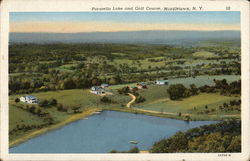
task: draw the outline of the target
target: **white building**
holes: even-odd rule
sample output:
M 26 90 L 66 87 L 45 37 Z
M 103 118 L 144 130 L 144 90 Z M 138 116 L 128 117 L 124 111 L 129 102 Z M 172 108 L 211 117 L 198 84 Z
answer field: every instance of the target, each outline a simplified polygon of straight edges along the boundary
M 99 86 L 94 86 L 92 87 L 91 88 L 91 92 L 95 94 L 104 94 L 105 92 L 104 88 L 103 88 Z
M 101 85 L 102 88 L 106 88 L 109 87 L 109 84 L 104 83 L 102 84 Z
M 158 85 L 168 85 L 168 80 L 157 80 L 155 83 Z
M 29 95 L 25 96 L 20 97 L 20 101 L 23 102 L 33 104 L 37 104 L 38 102 L 38 101 L 37 97 Z

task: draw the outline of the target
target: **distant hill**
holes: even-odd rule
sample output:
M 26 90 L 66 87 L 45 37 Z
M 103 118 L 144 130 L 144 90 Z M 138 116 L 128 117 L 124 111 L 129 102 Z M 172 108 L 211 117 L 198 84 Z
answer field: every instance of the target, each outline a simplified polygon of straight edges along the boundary
M 10 43 L 139 43 L 160 44 L 168 44 L 191 45 L 198 41 L 211 40 L 240 40 L 240 31 L 132 31 L 130 32 L 102 32 L 80 33 L 10 33 Z

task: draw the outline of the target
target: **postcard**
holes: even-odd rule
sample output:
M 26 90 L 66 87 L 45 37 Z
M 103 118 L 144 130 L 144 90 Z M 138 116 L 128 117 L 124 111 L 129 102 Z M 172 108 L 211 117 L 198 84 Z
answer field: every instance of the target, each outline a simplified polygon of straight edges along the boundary
M 26 160 L 140 160 L 144 161 L 187 160 L 215 160 L 246 161 L 250 159 L 249 125 L 249 2 L 243 1 L 127 1 L 72 1 L 68 0 L 50 1 L 11 0 L 1 2 L 1 84 L 0 88 L 1 100 L 1 109 L 0 136 L 1 140 L 0 157 L 3 161 Z

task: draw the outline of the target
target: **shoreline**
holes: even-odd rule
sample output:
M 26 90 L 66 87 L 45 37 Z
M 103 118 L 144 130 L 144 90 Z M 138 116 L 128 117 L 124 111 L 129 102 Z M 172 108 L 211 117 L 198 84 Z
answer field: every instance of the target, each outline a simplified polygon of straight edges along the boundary
M 180 120 L 187 121 L 185 115 L 180 117 L 180 116 L 172 114 L 169 114 L 157 112 L 150 112 L 145 110 L 141 110 L 137 108 L 114 108 L 111 107 L 107 108 L 92 108 L 87 110 L 82 113 L 76 114 L 72 116 L 71 116 L 65 120 L 56 124 L 37 130 L 34 131 L 20 138 L 14 140 L 9 143 L 9 148 L 12 148 L 35 137 L 39 136 L 50 131 L 55 130 L 71 123 L 87 117 L 92 115 L 96 112 L 101 112 L 107 110 L 112 111 L 125 112 L 129 113 L 146 115 L 150 116 L 166 118 L 175 119 Z M 193 118 L 190 120 L 188 121 L 218 121 L 227 119 L 227 117 L 221 117 L 221 118 L 205 115 L 207 116 L 203 116 L 207 119 L 203 119 Z M 229 118 L 233 118 L 231 117 L 229 116 Z
M 87 110 L 82 113 L 76 114 L 72 116 L 71 116 L 63 121 L 53 125 L 37 130 L 34 131 L 24 136 L 14 140 L 10 142 L 9 143 L 9 148 L 12 148 L 16 146 L 33 138 L 41 135 L 50 131 L 55 130 L 71 123 L 81 119 L 85 118 L 94 114 L 95 112 L 102 111 L 100 108 L 94 108 Z
M 103 108 L 102 110 L 106 110 L 124 112 L 137 114 L 141 114 L 151 116 L 166 118 L 175 119 L 180 120 L 187 121 L 186 115 L 187 116 L 191 116 L 191 119 L 188 121 L 220 121 L 228 119 L 240 119 L 240 115 L 220 115 L 221 116 L 215 115 L 205 115 L 187 114 L 183 114 L 182 116 L 178 116 L 178 113 L 162 112 L 164 113 L 155 111 L 153 112 L 149 110 L 147 110 L 136 108 L 116 108 L 111 107 L 107 108 Z

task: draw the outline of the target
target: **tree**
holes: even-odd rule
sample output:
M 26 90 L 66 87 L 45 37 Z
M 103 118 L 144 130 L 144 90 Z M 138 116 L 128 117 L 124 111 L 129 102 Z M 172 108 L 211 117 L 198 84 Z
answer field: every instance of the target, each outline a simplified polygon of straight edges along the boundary
M 75 81 L 70 78 L 69 78 L 67 79 L 66 79 L 62 82 L 61 87 L 63 89 L 74 89 L 76 86 L 75 82 L 73 82 Z
M 167 90 L 167 91 L 169 94 L 171 100 L 176 100 L 184 97 L 184 96 L 186 89 L 184 86 L 185 85 L 179 84 L 175 84 L 177 85 L 170 85 L 170 86 Z
M 135 102 L 138 103 L 144 102 L 146 99 L 143 97 L 139 95 L 138 98 L 137 96 Z
M 57 100 L 53 98 L 52 98 L 48 100 L 48 105 L 54 106 L 52 105 L 57 105 Z
M 128 85 L 127 87 L 123 87 L 123 88 L 117 90 L 119 94 L 123 94 L 128 95 L 126 94 L 130 91 Z
M 48 100 L 44 99 L 46 100 L 41 100 L 38 105 L 41 107 L 47 107 L 49 104 Z
M 15 103 L 19 103 L 20 101 L 19 97 L 18 99 L 17 97 L 15 100 Z
M 133 148 L 132 148 L 127 152 L 129 153 L 139 153 L 140 151 L 138 147 L 137 146 Z
M 29 109 L 30 112 L 34 114 L 36 109 L 36 108 L 33 104 Z
M 111 99 L 106 96 L 103 97 L 99 100 L 104 103 L 111 103 Z
M 198 88 L 196 88 L 195 84 L 191 84 L 190 87 L 191 95 L 197 95 L 198 93 Z

